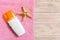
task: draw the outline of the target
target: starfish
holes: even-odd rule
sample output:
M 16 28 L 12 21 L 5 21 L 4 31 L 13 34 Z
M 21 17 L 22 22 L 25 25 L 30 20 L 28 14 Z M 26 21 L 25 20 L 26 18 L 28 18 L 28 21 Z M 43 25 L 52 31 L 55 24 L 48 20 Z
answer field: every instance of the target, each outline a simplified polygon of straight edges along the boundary
M 28 10 L 27 10 L 23 7 L 21 7 L 21 11 L 19 15 L 22 16 L 22 21 L 26 19 L 26 17 L 31 18 L 32 18 L 30 14 L 28 14 L 32 11 Z

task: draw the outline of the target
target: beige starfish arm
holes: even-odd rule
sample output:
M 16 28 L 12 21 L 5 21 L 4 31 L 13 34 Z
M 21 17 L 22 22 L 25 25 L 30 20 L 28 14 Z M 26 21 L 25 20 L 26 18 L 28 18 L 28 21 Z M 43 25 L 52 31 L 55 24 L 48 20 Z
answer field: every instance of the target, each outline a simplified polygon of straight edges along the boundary
M 24 16 L 23 18 L 22 16 L 22 21 L 26 19 L 26 16 Z
M 25 12 L 31 12 L 32 10 L 31 9 L 27 9 L 23 7 L 21 7 L 22 11 Z
M 28 13 L 27 12 L 27 17 L 32 18 L 32 16 Z
M 33 11 L 30 9 L 28 9 L 27 12 L 29 12 L 29 13 Z
M 18 12 L 18 13 L 15 14 L 18 15 L 22 14 L 22 12 Z
M 27 10 L 23 7 L 21 7 L 22 12 L 27 12 Z
M 23 19 L 24 21 L 26 19 L 26 15 Z

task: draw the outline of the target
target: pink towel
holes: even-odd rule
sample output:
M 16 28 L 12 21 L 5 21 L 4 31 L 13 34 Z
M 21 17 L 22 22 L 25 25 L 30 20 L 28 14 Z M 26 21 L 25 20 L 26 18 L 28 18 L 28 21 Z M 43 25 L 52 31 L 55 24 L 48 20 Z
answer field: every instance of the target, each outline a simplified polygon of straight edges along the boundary
M 34 6 L 34 0 L 0 0 L 0 40 L 34 40 L 34 36 L 33 23 L 34 17 L 33 16 L 34 16 L 33 12 Z M 21 6 L 23 6 L 28 9 L 31 9 L 33 11 L 30 13 L 32 16 L 32 19 L 26 18 L 22 23 L 23 27 L 24 26 L 26 33 L 23 35 L 18 37 L 15 35 L 10 27 L 10 26 L 7 25 L 2 16 L 3 16 L 4 12 L 5 12 L 11 9 L 15 12 L 20 12 L 21 10 Z M 21 22 L 21 17 L 17 15 L 17 16 Z

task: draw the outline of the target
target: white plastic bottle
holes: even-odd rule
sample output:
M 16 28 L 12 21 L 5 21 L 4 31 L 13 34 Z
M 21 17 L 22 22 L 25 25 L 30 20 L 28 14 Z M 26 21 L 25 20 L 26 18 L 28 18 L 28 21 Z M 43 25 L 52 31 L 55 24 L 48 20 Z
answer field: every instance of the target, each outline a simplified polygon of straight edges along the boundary
M 23 35 L 25 33 L 25 29 L 23 27 L 21 23 L 15 15 L 10 9 L 8 12 L 7 10 L 6 14 L 5 12 L 3 16 L 5 20 L 10 26 L 18 36 Z

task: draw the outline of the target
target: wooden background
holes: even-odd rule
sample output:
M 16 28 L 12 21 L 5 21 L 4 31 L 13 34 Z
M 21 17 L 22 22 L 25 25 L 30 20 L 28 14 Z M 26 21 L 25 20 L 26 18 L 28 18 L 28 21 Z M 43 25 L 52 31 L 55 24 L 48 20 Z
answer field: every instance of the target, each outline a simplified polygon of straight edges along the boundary
M 35 34 L 35 40 L 60 40 L 60 0 L 35 0 L 35 7 L 34 11 L 35 9 L 34 15 L 35 13 L 34 17 L 35 15 L 34 21 L 35 19 L 34 23 L 34 27 L 35 31 L 34 30 Z

